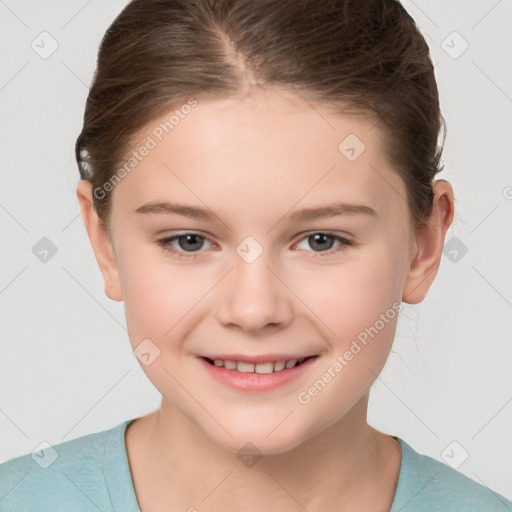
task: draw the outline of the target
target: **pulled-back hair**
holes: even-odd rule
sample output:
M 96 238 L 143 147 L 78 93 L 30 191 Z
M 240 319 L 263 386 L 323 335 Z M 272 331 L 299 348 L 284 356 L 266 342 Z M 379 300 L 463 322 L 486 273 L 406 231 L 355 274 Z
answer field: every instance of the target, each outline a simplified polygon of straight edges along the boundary
M 413 20 L 398 0 L 132 0 L 114 20 L 103 37 L 98 54 L 97 67 L 86 103 L 83 128 L 76 141 L 75 153 L 81 177 L 90 181 L 103 194 L 94 194 L 94 206 L 101 220 L 107 224 L 111 203 L 111 188 L 103 187 L 115 175 L 138 132 L 154 119 L 187 102 L 187 98 L 225 98 L 246 93 L 255 88 L 274 88 L 297 93 L 309 102 L 330 106 L 348 115 L 366 114 L 375 119 L 382 133 L 386 155 L 390 165 L 405 181 L 411 226 L 422 227 L 430 215 L 433 197 L 432 184 L 439 167 L 443 143 L 438 147 L 440 129 L 445 123 L 440 111 L 437 85 L 427 43 Z

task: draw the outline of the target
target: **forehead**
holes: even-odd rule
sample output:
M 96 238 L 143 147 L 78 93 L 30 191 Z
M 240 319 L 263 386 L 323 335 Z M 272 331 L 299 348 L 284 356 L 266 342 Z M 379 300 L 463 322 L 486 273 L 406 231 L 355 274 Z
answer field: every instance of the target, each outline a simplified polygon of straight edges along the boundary
M 179 105 L 151 122 L 141 132 L 131 151 L 146 145 L 152 147 L 114 190 L 115 195 L 123 195 L 123 204 L 137 209 L 144 201 L 165 200 L 166 196 L 186 198 L 188 203 L 221 204 L 263 208 L 284 211 L 300 201 L 302 207 L 321 201 L 357 199 L 359 203 L 371 205 L 376 210 L 389 208 L 391 204 L 404 199 L 405 189 L 402 180 L 389 166 L 383 146 L 382 135 L 374 120 L 349 116 L 335 110 L 310 103 L 298 95 L 268 90 L 242 97 L 219 99 L 197 99 L 194 107 L 180 110 Z

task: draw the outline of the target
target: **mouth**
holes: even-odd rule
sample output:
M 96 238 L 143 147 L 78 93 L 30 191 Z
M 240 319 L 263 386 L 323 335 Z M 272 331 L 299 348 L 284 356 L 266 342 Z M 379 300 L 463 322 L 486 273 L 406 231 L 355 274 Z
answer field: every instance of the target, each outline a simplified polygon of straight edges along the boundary
M 293 383 L 302 378 L 306 374 L 313 371 L 316 361 L 320 359 L 320 354 L 308 356 L 291 354 L 279 354 L 252 356 L 241 354 L 211 354 L 207 356 L 198 356 L 197 359 L 208 376 L 222 385 L 240 392 L 257 394 L 272 391 L 282 387 L 292 390 Z
M 303 357 L 283 359 L 273 361 L 255 362 L 232 359 L 222 359 L 218 358 L 212 359 L 208 357 L 202 357 L 206 362 L 212 366 L 235 372 L 244 373 L 267 374 L 277 373 L 298 367 L 305 363 L 309 360 L 318 357 L 317 355 Z

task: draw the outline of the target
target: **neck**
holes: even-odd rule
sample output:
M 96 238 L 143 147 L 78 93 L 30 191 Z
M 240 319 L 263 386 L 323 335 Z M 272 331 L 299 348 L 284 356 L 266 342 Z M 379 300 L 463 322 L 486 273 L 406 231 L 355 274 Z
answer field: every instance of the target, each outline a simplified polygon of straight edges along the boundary
M 331 509 L 343 510 L 342 505 L 362 509 L 367 505 L 376 510 L 389 511 L 395 491 L 400 465 L 400 448 L 396 441 L 370 427 L 366 422 L 367 394 L 343 418 L 333 425 L 285 453 L 265 455 L 258 459 L 246 459 L 245 463 L 238 458 L 236 453 L 215 444 L 204 432 L 170 404 L 162 400 L 161 409 L 132 423 L 127 429 L 126 442 L 136 493 L 143 512 L 160 509 L 156 504 L 175 503 L 176 509 L 205 511 L 216 510 L 273 511 L 304 508 L 309 511 Z

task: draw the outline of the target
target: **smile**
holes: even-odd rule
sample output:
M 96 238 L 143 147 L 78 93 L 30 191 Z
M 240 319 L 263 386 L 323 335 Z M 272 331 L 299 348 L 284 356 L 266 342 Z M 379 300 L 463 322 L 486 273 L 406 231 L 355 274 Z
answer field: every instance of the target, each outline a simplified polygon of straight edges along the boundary
M 204 358 L 212 365 L 219 367 L 223 367 L 228 370 L 237 371 L 243 373 L 247 373 L 268 374 L 278 372 L 298 366 L 310 357 L 304 357 L 299 359 L 291 359 L 272 362 L 273 361 L 258 363 L 253 363 L 242 361 L 216 359 Z
M 268 361 L 272 356 L 265 356 L 250 358 L 239 355 L 235 358 L 234 354 L 229 358 L 224 354 L 225 359 L 221 359 L 214 356 L 208 357 L 202 356 L 197 358 L 207 375 L 223 385 L 239 391 L 257 393 L 268 391 L 290 384 L 306 372 L 319 359 L 319 355 L 294 358 L 278 356 L 275 361 Z

